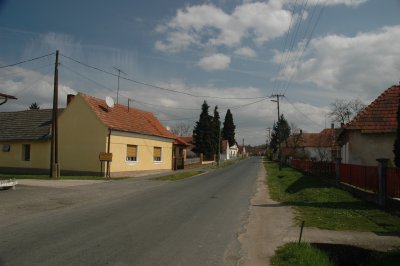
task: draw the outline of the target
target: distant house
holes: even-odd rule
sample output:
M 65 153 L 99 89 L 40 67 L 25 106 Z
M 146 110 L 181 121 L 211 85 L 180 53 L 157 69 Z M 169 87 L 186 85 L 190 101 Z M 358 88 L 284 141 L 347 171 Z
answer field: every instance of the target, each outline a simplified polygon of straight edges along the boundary
M 152 113 L 118 104 L 113 107 L 108 107 L 105 101 L 80 93 L 75 96 L 69 95 L 66 109 L 59 114 L 58 122 L 59 162 L 62 173 L 96 174 L 105 173 L 107 169 L 107 163 L 100 162 L 100 154 L 113 154 L 109 165 L 110 175 L 128 175 L 140 171 L 167 170 L 176 169 L 180 167 L 177 163 L 181 162 L 187 144 L 164 127 Z M 22 112 L 0 113 L 0 143 L 4 147 L 0 155 L 0 168 L 9 167 L 29 170 L 33 168 L 37 170 L 48 171 L 50 162 L 50 132 L 51 110 L 31 110 Z M 19 132 L 12 138 L 13 132 Z M 17 123 L 9 123 L 13 121 L 21 121 Z
M 338 146 L 336 142 L 337 134 L 338 130 L 333 128 L 333 125 L 331 128 L 327 128 L 318 133 L 300 133 L 290 136 L 287 141 L 283 144 L 281 148 L 281 152 L 282 156 L 287 157 L 303 159 L 310 159 L 320 161 L 332 161 L 336 157 Z
M 377 165 L 376 158 L 388 158 L 392 164 L 394 159 L 393 148 L 397 126 L 396 116 L 400 97 L 400 85 L 395 85 L 386 90 L 344 127 L 344 131 L 340 136 L 342 163 L 366 165 Z
M 227 160 L 232 159 L 237 157 L 238 153 L 238 146 L 235 144 L 231 146 L 229 146 L 229 141 L 227 140 L 223 140 L 221 146 L 221 150 L 220 159 L 223 160 Z
M 49 169 L 50 161 L 50 153 L 52 109 L 41 109 L 39 110 L 32 110 L 13 112 L 0 112 L 0 170 L 5 171 L 12 171 L 37 172 L 44 169 Z

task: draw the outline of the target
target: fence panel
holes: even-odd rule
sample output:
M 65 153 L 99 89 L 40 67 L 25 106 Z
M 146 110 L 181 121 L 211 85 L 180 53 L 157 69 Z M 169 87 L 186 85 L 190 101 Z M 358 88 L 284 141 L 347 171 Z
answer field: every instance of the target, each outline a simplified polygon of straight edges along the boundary
M 378 167 L 347 164 L 340 164 L 340 181 L 362 189 L 367 190 L 374 192 L 377 192 L 379 188 L 378 181 Z
M 400 168 L 388 168 L 387 173 L 387 195 L 392 198 L 400 198 Z

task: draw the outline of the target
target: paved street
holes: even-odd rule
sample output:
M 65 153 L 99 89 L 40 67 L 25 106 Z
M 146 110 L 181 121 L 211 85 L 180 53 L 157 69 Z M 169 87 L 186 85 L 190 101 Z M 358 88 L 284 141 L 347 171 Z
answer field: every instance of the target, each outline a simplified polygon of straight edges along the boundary
M 261 158 L 250 158 L 230 167 L 177 182 L 165 182 L 149 180 L 133 179 L 66 188 L 20 187 L 15 191 L 0 191 L 0 265 L 122 265 L 233 265 L 240 259 L 241 251 L 237 238 L 247 221 L 250 199 L 254 192 Z M 19 197 L 23 203 L 18 204 Z

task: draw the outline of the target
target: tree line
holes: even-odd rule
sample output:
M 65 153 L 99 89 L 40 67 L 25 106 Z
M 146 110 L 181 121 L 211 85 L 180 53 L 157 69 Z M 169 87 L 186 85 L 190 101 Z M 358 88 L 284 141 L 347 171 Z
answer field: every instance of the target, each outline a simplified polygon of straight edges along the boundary
M 219 156 L 219 151 L 221 151 L 221 140 L 228 140 L 230 147 L 236 143 L 235 136 L 235 129 L 236 127 L 234 123 L 232 114 L 229 108 L 224 119 L 222 131 L 221 128 L 220 116 L 218 110 L 218 106 L 215 106 L 213 113 L 213 115 L 209 115 L 209 106 L 206 101 L 204 101 L 200 115 L 199 119 L 196 123 L 193 132 L 193 141 L 195 144 L 194 152 L 198 154 L 202 153 L 205 159 L 212 160 L 214 159 L 214 155 Z

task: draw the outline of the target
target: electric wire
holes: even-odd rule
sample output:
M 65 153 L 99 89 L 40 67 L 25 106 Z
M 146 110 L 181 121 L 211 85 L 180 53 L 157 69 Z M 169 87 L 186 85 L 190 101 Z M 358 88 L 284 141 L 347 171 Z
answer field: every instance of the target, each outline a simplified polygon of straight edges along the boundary
M 267 96 L 251 97 L 221 97 L 217 96 L 201 95 L 197 95 L 192 93 L 180 91 L 163 87 L 143 82 L 131 78 L 119 76 L 119 78 L 124 80 L 149 87 L 150 87 L 161 90 L 168 91 L 172 93 L 176 93 L 185 95 L 198 98 L 202 98 L 221 99 L 229 100 L 238 99 L 236 100 L 245 99 L 259 99 L 264 98 Z M 118 77 L 118 75 L 114 73 L 105 70 L 98 67 L 87 64 L 71 57 L 62 54 L 60 55 L 76 63 L 80 64 L 84 66 L 101 72 L 116 77 Z
M 0 66 L 0 69 L 11 67 L 22 64 L 36 60 L 46 57 L 56 54 L 54 52 L 49 54 L 44 55 L 29 59 L 22 61 L 7 65 L 3 66 Z

